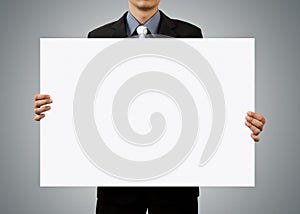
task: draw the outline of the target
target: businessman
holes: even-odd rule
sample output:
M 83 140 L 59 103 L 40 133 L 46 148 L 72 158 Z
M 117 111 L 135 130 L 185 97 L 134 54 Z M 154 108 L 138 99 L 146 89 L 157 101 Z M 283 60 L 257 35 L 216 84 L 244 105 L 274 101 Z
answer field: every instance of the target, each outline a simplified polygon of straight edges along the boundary
M 147 209 L 150 214 L 198 214 L 198 205 L 199 187 L 98 187 L 97 192 L 97 201 L 96 214 L 145 214 Z M 193 25 L 183 21 L 172 19 L 167 16 L 161 11 L 158 8 L 160 0 L 128 0 L 129 10 L 118 20 L 100 27 L 88 33 L 88 38 L 108 38 L 143 37 L 156 34 L 179 38 L 202 38 L 202 34 L 201 29 Z M 265 123 L 265 118 L 261 115 L 254 112 L 247 112 L 245 116 L 245 124 L 252 132 L 251 137 L 256 142 L 260 141 L 259 135 L 262 130 Z M 45 117 L 45 112 L 51 109 L 50 104 L 53 102 L 49 94 L 37 94 L 34 98 L 34 104 L 35 120 L 38 121 Z

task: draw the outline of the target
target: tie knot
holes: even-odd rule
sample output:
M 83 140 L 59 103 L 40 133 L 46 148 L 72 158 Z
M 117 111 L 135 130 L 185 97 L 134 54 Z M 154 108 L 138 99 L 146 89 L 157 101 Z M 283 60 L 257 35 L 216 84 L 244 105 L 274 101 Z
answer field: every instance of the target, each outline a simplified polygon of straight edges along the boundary
M 140 38 L 145 38 L 148 32 L 148 30 L 146 26 L 142 25 L 138 26 L 136 30 L 139 37 Z

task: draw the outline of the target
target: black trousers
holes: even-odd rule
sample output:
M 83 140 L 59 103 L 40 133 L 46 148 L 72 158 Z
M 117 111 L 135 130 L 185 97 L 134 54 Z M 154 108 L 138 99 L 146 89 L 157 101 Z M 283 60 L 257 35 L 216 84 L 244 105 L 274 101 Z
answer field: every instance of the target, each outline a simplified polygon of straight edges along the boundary
M 199 187 L 98 187 L 98 197 L 96 210 L 96 214 L 145 214 L 147 210 L 149 214 L 198 214 L 198 205 Z

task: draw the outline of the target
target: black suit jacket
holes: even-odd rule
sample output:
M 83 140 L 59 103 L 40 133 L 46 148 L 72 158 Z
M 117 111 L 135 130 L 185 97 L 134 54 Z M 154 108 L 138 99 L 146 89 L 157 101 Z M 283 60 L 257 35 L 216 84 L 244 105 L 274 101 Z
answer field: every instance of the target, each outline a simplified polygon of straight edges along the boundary
M 98 203 L 106 202 L 125 203 L 132 202 L 142 197 L 148 197 L 148 199 L 153 201 L 157 200 L 162 201 L 176 201 L 191 200 L 191 198 L 199 196 L 199 187 L 98 187 L 97 191 Z M 161 15 L 160 24 L 159 23 L 158 33 L 162 35 L 179 38 L 202 38 L 202 34 L 201 29 L 189 23 L 183 21 L 170 18 L 160 11 Z M 126 24 L 126 20 L 127 12 L 118 20 L 95 29 L 88 33 L 88 38 L 123 38 L 127 37 Z
M 203 38 L 202 34 L 201 29 L 189 23 L 180 20 L 172 19 L 165 15 L 164 13 L 160 11 L 161 15 L 160 25 L 158 29 L 159 34 L 177 38 Z M 126 26 L 126 21 L 127 11 L 120 19 L 114 22 L 105 25 L 95 29 L 88 33 L 88 38 L 123 38 L 127 37 Z

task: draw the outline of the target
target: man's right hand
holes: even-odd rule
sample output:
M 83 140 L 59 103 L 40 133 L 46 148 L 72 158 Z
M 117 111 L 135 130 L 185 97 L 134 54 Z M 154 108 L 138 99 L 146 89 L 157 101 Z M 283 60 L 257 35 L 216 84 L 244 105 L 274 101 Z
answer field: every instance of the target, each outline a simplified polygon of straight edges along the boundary
M 34 119 L 34 120 L 39 121 L 46 116 L 42 113 L 45 112 L 51 109 L 51 107 L 47 104 L 51 104 L 53 102 L 50 97 L 50 95 L 44 94 L 36 94 L 34 97 L 34 112 L 36 115 Z

